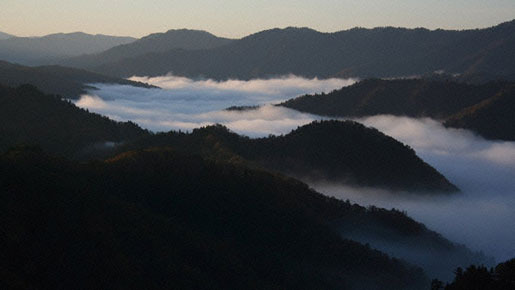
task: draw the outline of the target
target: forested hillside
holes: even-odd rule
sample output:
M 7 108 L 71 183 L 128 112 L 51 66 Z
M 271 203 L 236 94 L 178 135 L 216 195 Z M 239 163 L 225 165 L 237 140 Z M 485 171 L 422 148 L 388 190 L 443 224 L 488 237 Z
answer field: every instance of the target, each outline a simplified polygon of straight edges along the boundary
M 15 88 L 0 86 L 0 151 L 4 151 L 10 147 L 20 144 L 37 145 L 49 152 L 70 157 L 79 157 L 90 154 L 97 150 L 101 151 L 113 146 L 117 143 L 129 141 L 149 133 L 131 122 L 123 123 L 113 121 L 106 117 L 88 112 L 77 107 L 68 101 L 63 101 L 60 96 L 46 95 L 33 86 L 25 85 Z
M 308 189 L 304 184 L 272 174 L 222 162 L 211 161 L 165 149 L 128 152 L 107 161 L 83 165 L 51 157 L 36 150 L 17 148 L 0 157 L 0 215 L 2 222 L 2 246 L 0 265 L 0 282 L 4 289 L 70 289 L 80 285 L 81 289 L 378 289 L 421 289 L 430 283 L 421 270 L 356 242 L 343 239 L 326 224 L 331 219 L 355 214 L 352 206 L 323 196 Z M 357 211 L 367 215 L 363 208 Z
M 96 73 L 89 72 L 84 70 L 57 66 L 51 66 L 29 67 L 19 65 L 6 62 L 0 60 L 0 84 L 14 87 L 25 84 L 30 84 L 37 87 L 44 92 L 48 94 L 55 94 L 66 98 L 77 99 L 83 94 L 87 93 L 88 90 L 95 90 L 94 84 L 102 83 L 105 84 L 116 84 L 150 88 L 154 87 L 147 84 L 127 80 L 103 75 Z
M 391 189 L 427 192 L 454 192 L 459 190 L 433 168 L 416 156 L 412 149 L 374 129 L 368 128 L 356 122 L 322 121 L 303 126 L 286 135 L 255 139 L 240 136 L 219 125 L 196 129 L 190 134 L 178 132 L 160 133 L 122 146 L 120 150 L 126 150 L 130 148 L 144 148 L 154 146 L 171 146 L 182 151 L 197 153 L 210 157 L 248 162 L 261 167 L 282 172 L 294 176 L 325 180 L 340 183 L 382 187 Z

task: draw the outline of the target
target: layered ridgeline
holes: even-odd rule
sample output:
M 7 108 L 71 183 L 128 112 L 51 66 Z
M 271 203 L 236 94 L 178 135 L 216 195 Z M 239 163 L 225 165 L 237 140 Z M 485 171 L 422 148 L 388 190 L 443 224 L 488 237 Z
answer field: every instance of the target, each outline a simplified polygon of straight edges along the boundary
M 84 94 L 95 89 L 94 84 L 104 83 L 105 84 L 116 84 L 127 85 L 150 88 L 154 87 L 143 83 L 131 81 L 119 78 L 106 76 L 101 74 L 89 72 L 81 69 L 77 69 L 58 66 L 51 66 L 29 67 L 23 66 L 2 61 L 0 61 L 0 84 L 11 86 L 18 86 L 24 84 L 30 84 L 36 86 L 46 93 L 59 95 L 63 97 L 74 99 L 79 98 L 81 94 Z
M 164 148 L 126 152 L 106 161 L 82 164 L 50 157 L 35 149 L 16 148 L 0 156 L 0 214 L 3 223 L 2 250 L 0 262 L 1 285 L 5 288 L 69 289 L 79 285 L 84 289 L 380 289 L 425 289 L 430 283 L 421 270 L 356 242 L 344 239 L 347 233 L 357 230 L 371 234 L 389 231 L 388 238 L 402 244 L 413 238 L 421 238 L 423 251 L 442 258 L 440 267 L 450 273 L 454 264 L 448 264 L 446 258 L 458 253 L 458 264 L 485 263 L 466 249 L 456 246 L 395 210 L 369 209 L 320 195 L 298 181 L 233 163 L 205 159 Z
M 451 127 L 463 128 L 472 130 L 489 139 L 497 139 L 515 141 L 515 84 L 511 84 L 495 95 L 479 103 L 466 108 L 458 113 L 452 116 L 445 121 L 444 125 Z
M 125 142 L 134 139 L 149 133 L 131 122 L 123 123 L 116 122 L 97 114 L 93 114 L 77 107 L 72 103 L 62 100 L 59 96 L 47 95 L 30 85 L 24 85 L 17 88 L 12 88 L 0 85 L 0 152 L 18 144 L 26 144 L 37 145 L 50 152 L 71 157 L 79 157 L 97 150 L 101 150 L 105 147 L 112 147 L 116 143 Z
M 391 80 L 369 79 L 327 94 L 304 95 L 287 101 L 279 105 L 300 111 L 319 115 L 335 117 L 359 117 L 386 114 L 415 117 L 430 117 L 444 121 L 447 126 L 463 128 L 472 130 L 487 138 L 496 139 L 515 140 L 515 133 L 512 113 L 515 109 L 514 82 L 490 82 L 480 85 L 476 85 L 447 81 L 439 81 L 423 79 L 407 79 Z
M 79 32 L 74 33 L 63 33 L 53 34 L 41 37 L 8 37 L 5 39 L 0 39 L 0 60 L 3 60 L 28 65 L 52 64 L 63 58 L 101 52 L 113 47 L 133 42 L 136 39 L 129 37 L 124 37 L 101 35 L 92 35 Z
M 131 43 L 117 46 L 97 54 L 84 55 L 64 60 L 61 63 L 65 65 L 72 65 L 85 68 L 93 68 L 101 65 L 119 61 L 130 58 L 151 53 L 160 53 L 175 49 L 193 50 L 210 49 L 228 44 L 233 40 L 219 37 L 204 31 L 183 29 L 178 30 L 170 30 L 164 33 L 157 33 L 146 36 Z
M 419 158 L 411 148 L 376 130 L 351 121 L 321 121 L 300 127 L 287 135 L 253 139 L 230 132 L 227 128 L 220 125 L 196 129 L 191 133 L 173 132 L 156 134 L 122 146 L 120 150 L 161 146 L 170 146 L 179 150 L 220 159 L 245 161 L 260 167 L 298 177 L 304 177 L 341 183 L 370 186 L 409 191 L 450 192 L 459 191 L 445 177 Z
M 0 87 L 0 129 L 2 133 L 0 141 L 0 150 L 19 144 L 35 144 L 50 152 L 74 158 L 86 158 L 110 153 L 109 147 L 126 143 L 112 150 L 124 150 L 157 146 L 171 146 L 179 150 L 227 160 L 238 160 L 251 163 L 260 167 L 283 172 L 294 176 L 320 178 L 337 182 L 413 191 L 450 192 L 459 190 L 433 168 L 418 158 L 412 149 L 378 131 L 353 122 L 328 122 L 314 123 L 302 127 L 285 136 L 252 139 L 235 134 L 220 126 L 213 126 L 196 130 L 189 134 L 177 132 L 150 134 L 131 122 L 125 123 L 114 122 L 106 117 L 90 113 L 57 96 L 43 94 L 32 86 L 22 86 L 18 88 Z
M 323 33 L 306 28 L 292 28 L 267 30 L 231 42 L 218 48 L 190 50 L 170 46 L 168 51 L 163 52 L 161 48 L 123 59 L 127 55 L 120 53 L 121 57 L 114 56 L 115 61 L 106 64 L 106 57 L 101 54 L 82 59 L 72 60 L 65 64 L 94 70 L 120 77 L 129 77 L 134 75 L 157 76 L 170 73 L 190 77 L 205 77 L 217 79 L 235 78 L 240 79 L 263 78 L 280 75 L 294 74 L 299 76 L 324 78 L 331 77 L 393 77 L 419 75 L 439 70 L 476 76 L 485 74 L 490 78 L 496 77 L 515 78 L 515 20 L 491 28 L 461 31 L 394 28 L 388 27 L 370 29 L 358 28 L 332 33 Z

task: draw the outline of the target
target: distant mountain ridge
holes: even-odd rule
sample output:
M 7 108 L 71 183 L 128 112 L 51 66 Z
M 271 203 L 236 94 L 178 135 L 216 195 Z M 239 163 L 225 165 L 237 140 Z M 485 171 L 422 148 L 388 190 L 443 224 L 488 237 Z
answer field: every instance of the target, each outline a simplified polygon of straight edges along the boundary
M 232 42 L 232 39 L 221 38 L 205 31 L 197 30 L 179 29 L 177 30 L 170 30 L 164 33 L 154 33 L 130 43 L 117 46 L 100 53 L 80 56 L 62 61 L 61 64 L 66 65 L 72 65 L 85 68 L 89 68 L 113 62 L 120 61 L 124 59 L 146 54 L 164 52 L 173 49 L 183 49 L 188 50 L 209 49 L 219 47 Z
M 284 102 L 279 105 L 303 112 L 325 116 L 338 117 L 360 117 L 387 114 L 414 117 L 430 117 L 442 121 L 446 126 L 469 129 L 489 139 L 515 140 L 515 121 L 513 112 L 515 112 L 515 83 L 499 81 L 478 85 L 468 84 L 445 80 L 419 79 L 400 79 L 394 80 L 368 79 L 326 94 L 304 95 Z
M 323 33 L 307 28 L 272 29 L 256 33 L 217 48 L 195 50 L 177 49 L 172 47 L 167 51 L 155 50 L 149 53 L 92 67 L 80 61 L 67 63 L 72 66 L 77 66 L 99 71 L 116 76 L 126 77 L 134 75 L 156 76 L 170 73 L 190 77 L 205 77 L 217 79 L 237 78 L 242 79 L 263 78 L 289 74 L 295 74 L 300 76 L 325 78 L 332 77 L 398 77 L 424 74 L 439 70 L 443 70 L 452 73 L 471 74 L 500 75 L 508 78 L 515 77 L 515 20 L 489 28 L 459 31 L 453 30 L 429 30 L 421 28 L 413 29 L 386 27 L 370 29 L 358 28 L 332 33 Z M 98 63 L 91 58 L 93 64 Z
M 0 40 L 0 60 L 18 63 L 28 65 L 55 64 L 59 60 L 66 57 L 78 56 L 84 54 L 97 53 L 108 49 L 112 47 L 133 42 L 136 38 L 128 37 L 110 36 L 97 34 L 93 35 L 80 32 L 72 33 L 60 33 L 52 34 L 40 37 L 16 37 Z
M 75 99 L 79 98 L 81 94 L 85 94 L 89 90 L 94 90 L 93 84 L 102 83 L 127 85 L 150 88 L 154 87 L 143 83 L 136 82 L 114 77 L 105 76 L 100 74 L 87 71 L 80 69 L 70 68 L 58 66 L 50 66 L 28 67 L 1 61 L 0 62 L 0 84 L 11 86 L 18 86 L 24 84 L 30 84 L 37 87 L 47 94 L 55 94 L 66 98 Z
M 0 40 L 7 39 L 15 36 L 12 35 L 7 33 L 6 33 L 0 31 Z

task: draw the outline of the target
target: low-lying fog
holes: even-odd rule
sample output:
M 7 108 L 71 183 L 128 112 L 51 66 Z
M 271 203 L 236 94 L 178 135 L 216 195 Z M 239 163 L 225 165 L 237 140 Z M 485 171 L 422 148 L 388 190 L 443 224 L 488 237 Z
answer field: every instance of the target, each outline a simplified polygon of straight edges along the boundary
M 301 124 L 309 123 L 316 117 L 284 108 L 268 105 L 289 99 L 302 94 L 320 92 L 327 92 L 355 83 L 354 79 L 330 79 L 326 80 L 312 79 L 290 76 L 275 79 L 263 80 L 258 79 L 249 81 L 231 80 L 220 82 L 209 80 L 193 80 L 181 77 L 168 76 L 153 78 L 135 77 L 131 80 L 147 82 L 160 87 L 163 89 L 154 89 L 138 88 L 130 86 L 94 84 L 101 90 L 94 91 L 89 95 L 84 95 L 76 104 L 80 107 L 87 108 L 91 111 L 106 115 L 116 120 L 131 120 L 143 127 L 154 131 L 187 130 L 215 123 L 224 124 L 233 131 L 252 136 L 264 136 L 270 133 L 277 134 L 287 132 Z M 245 112 L 223 110 L 232 106 L 253 106 L 256 105 L 267 105 L 256 110 Z
M 357 120 L 369 126 L 374 127 L 414 148 L 419 156 L 445 175 L 448 179 L 462 189 L 463 193 L 448 197 L 417 197 L 407 194 L 397 194 L 374 189 L 347 187 L 316 182 L 309 183 L 322 193 L 353 201 L 363 205 L 373 205 L 404 210 L 411 216 L 454 241 L 465 244 L 474 250 L 481 250 L 500 261 L 515 257 L 515 142 L 487 141 L 463 130 L 447 129 L 434 120 L 386 116 L 376 116 Z M 146 128 L 156 131 L 167 131 L 173 129 L 187 130 L 207 124 L 220 123 L 239 133 L 255 136 L 287 133 L 298 126 L 308 123 L 320 117 L 266 104 L 276 103 L 305 93 L 326 92 L 354 83 L 354 80 L 332 79 L 328 80 L 306 79 L 293 76 L 275 79 L 243 81 L 233 80 L 222 82 L 207 80 L 196 81 L 184 78 L 168 76 L 156 78 L 131 78 L 161 86 L 163 90 L 114 85 L 97 85 L 100 89 L 82 97 L 76 104 L 91 111 L 103 114 L 117 120 L 131 120 Z M 228 106 L 266 105 L 257 110 L 243 111 L 224 111 Z
M 443 196 L 418 196 L 394 193 L 368 188 L 355 188 L 319 183 L 310 183 L 314 188 L 323 193 L 343 199 L 348 199 L 362 205 L 374 205 L 386 208 L 396 208 L 407 211 L 408 215 L 425 224 L 431 229 L 435 230 L 452 240 L 466 245 L 474 250 L 481 250 L 487 255 L 495 257 L 498 262 L 515 257 L 515 142 L 486 141 L 465 130 L 447 129 L 434 120 L 387 116 L 375 116 L 357 120 L 367 125 L 374 127 L 414 148 L 419 156 L 438 170 L 464 192 L 449 197 Z

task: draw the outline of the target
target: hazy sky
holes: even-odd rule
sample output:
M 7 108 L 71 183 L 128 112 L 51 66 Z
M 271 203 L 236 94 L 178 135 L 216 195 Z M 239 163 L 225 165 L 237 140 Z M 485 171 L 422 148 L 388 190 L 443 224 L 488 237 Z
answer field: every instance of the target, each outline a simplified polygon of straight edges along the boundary
M 234 0 L 216 0 L 210 1 L 188 0 L 48 0 L 0 0 L 0 31 L 22 36 L 33 36 L 59 32 L 83 31 L 89 33 L 97 33 L 140 37 L 153 32 L 160 32 L 175 28 L 204 29 L 220 36 L 239 37 L 268 28 L 292 26 L 306 26 L 322 31 L 335 31 L 358 26 L 366 27 L 391 26 L 463 29 L 492 26 L 515 18 L 515 0 L 364 0 L 360 1 L 342 0 L 256 0 L 252 1 Z

